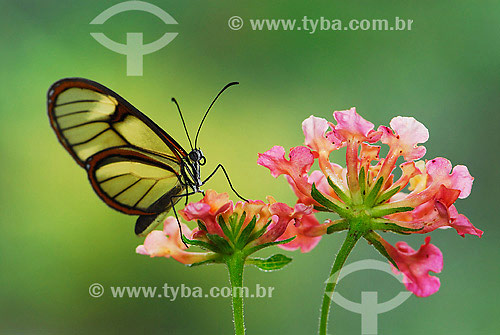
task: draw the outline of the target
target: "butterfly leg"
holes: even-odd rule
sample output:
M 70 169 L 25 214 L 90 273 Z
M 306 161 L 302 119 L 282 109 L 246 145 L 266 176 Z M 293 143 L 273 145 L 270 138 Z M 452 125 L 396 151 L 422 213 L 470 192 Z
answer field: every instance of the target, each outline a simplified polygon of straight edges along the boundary
M 186 187 L 186 191 L 184 194 L 180 195 L 175 195 L 170 199 L 171 205 L 171 207 L 173 211 L 178 224 L 180 234 L 182 238 L 184 236 L 182 232 L 182 229 L 178 215 L 175 208 L 175 203 L 173 199 L 176 198 L 186 197 L 186 204 L 187 206 L 188 197 L 197 193 L 198 192 L 188 192 Z M 189 247 L 184 241 L 181 237 L 182 241 L 187 248 Z
M 183 195 L 185 198 L 185 206 L 187 206 L 189 197 L 187 187 L 185 189 L 185 194 Z
M 207 181 L 213 177 L 219 168 L 222 169 L 223 172 L 226 178 L 231 189 L 238 197 L 244 201 L 248 202 L 248 199 L 245 198 L 240 195 L 234 188 L 231 182 L 227 172 L 222 164 L 218 164 L 216 168 L 214 170 L 202 183 L 202 185 L 206 183 Z
M 181 239 L 183 243 L 186 247 L 186 248 L 190 247 L 184 242 L 184 239 L 182 237 L 184 236 L 182 230 L 181 224 L 178 216 L 176 211 L 174 202 L 171 198 L 171 203 L 172 209 L 173 211 L 178 224 L 180 234 L 181 238 Z M 183 194 L 182 196 L 184 196 Z M 187 195 L 186 196 L 187 198 Z

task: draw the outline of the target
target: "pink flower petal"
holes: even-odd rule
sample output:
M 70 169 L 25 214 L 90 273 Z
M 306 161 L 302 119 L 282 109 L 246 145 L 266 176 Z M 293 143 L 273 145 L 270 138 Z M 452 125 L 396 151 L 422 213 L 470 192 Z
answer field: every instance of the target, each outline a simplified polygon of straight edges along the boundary
M 466 198 L 470 195 L 474 178 L 470 174 L 466 166 L 462 165 L 458 165 L 453 168 L 453 171 L 450 177 L 451 179 L 451 184 L 454 189 L 460 190 L 459 198 Z
M 342 141 L 339 140 L 331 131 L 325 134 L 330 127 L 328 121 L 322 118 L 316 117 L 312 115 L 302 122 L 302 127 L 305 137 L 305 143 L 308 147 L 317 152 L 324 151 L 330 153 L 335 150 L 342 146 Z
M 244 212 L 245 214 L 245 218 L 241 229 L 244 229 L 253 218 L 254 217 L 258 217 L 256 224 L 256 229 L 262 228 L 267 222 L 270 216 L 267 212 L 265 207 L 268 206 L 263 201 L 257 200 L 250 200 L 246 201 L 238 201 L 234 207 L 233 213 L 238 214 L 238 222 L 240 219 Z M 223 214 L 226 224 L 230 219 L 230 214 Z M 228 211 L 227 213 L 232 212 Z
M 307 231 L 315 228 L 321 225 L 320 224 L 313 214 L 309 215 L 306 215 L 301 218 L 299 227 L 293 224 L 289 224 L 285 232 L 280 236 L 278 240 L 284 240 L 296 236 L 294 240 L 285 244 L 280 244 L 279 247 L 285 250 L 296 250 L 300 248 L 301 252 L 304 253 L 311 251 L 319 242 L 323 236 L 308 236 Z
M 428 175 L 432 177 L 434 181 L 439 181 L 446 180 L 449 176 L 452 169 L 452 165 L 450 161 L 442 157 L 438 157 L 426 162 L 426 170 Z
M 460 165 L 455 166 L 451 174 L 449 173 L 452 169 L 452 165 L 450 161 L 442 157 L 438 157 L 431 160 L 426 163 L 426 169 L 428 174 L 432 179 L 432 183 L 441 184 L 450 189 L 460 190 L 459 198 L 466 198 L 470 194 L 474 178 L 470 174 L 466 166 Z
M 201 202 L 205 203 L 209 205 L 212 213 L 227 211 L 227 206 L 230 202 L 228 193 L 224 192 L 222 193 L 218 193 L 215 191 L 210 189 L 205 192 L 205 195 L 201 201 Z M 226 208 L 224 209 L 220 209 L 225 206 L 226 206 Z
M 190 252 L 185 251 L 186 247 L 183 243 L 181 239 L 177 221 L 174 217 L 169 217 L 165 220 L 163 231 L 155 230 L 149 233 L 146 237 L 143 245 L 139 245 L 136 249 L 136 253 L 153 257 L 171 257 L 184 264 L 191 264 L 204 261 L 210 258 L 212 256 L 208 253 Z M 181 224 L 183 231 L 189 236 L 191 235 L 191 231 L 186 225 Z
M 306 147 L 301 146 L 290 149 L 290 158 L 288 161 L 285 157 L 285 151 L 283 147 L 279 146 L 275 146 L 264 153 L 260 153 L 257 163 L 260 165 L 270 169 L 271 173 L 275 178 L 282 174 L 288 175 L 292 177 L 302 176 L 308 172 L 314 161 L 314 157 L 310 150 Z
M 400 190 L 404 189 L 412 178 L 418 176 L 422 174 L 420 170 L 416 167 L 415 162 L 411 161 L 400 164 L 400 166 L 402 173 L 401 177 L 391 186 L 391 188 L 400 187 Z
M 378 161 L 379 159 L 379 155 L 381 147 L 380 146 L 376 146 L 364 143 L 362 143 L 360 147 L 360 151 L 359 155 L 360 161 L 368 163 L 364 165 L 368 166 L 373 160 Z
M 186 249 L 185 244 L 181 241 L 179 227 L 178 223 L 175 217 L 171 216 L 166 218 L 164 222 L 163 233 L 168 237 L 173 239 L 177 244 L 180 249 Z M 182 223 L 180 224 L 182 231 L 183 235 L 187 237 L 187 238 L 191 238 L 192 232 L 187 225 Z
M 425 155 L 426 151 L 425 147 L 416 145 L 419 143 L 425 143 L 429 137 L 428 129 L 421 123 L 412 117 L 403 117 L 399 116 L 392 119 L 390 123 L 391 128 L 380 126 L 378 130 L 382 132 L 381 141 L 390 146 L 393 152 L 398 155 L 402 155 L 407 161 L 419 159 Z
M 179 213 L 185 220 L 189 221 L 194 220 L 201 219 L 205 217 L 210 214 L 211 207 L 207 204 L 199 202 L 194 202 L 196 203 L 190 203 L 183 209 L 179 211 Z
M 287 162 L 285 158 L 285 149 L 280 146 L 275 146 L 264 153 L 259 153 L 258 157 L 257 164 L 265 167 L 269 169 L 273 177 L 277 177 L 282 174 L 286 174 L 287 170 Z
M 311 184 L 306 177 L 301 177 L 299 181 L 299 183 L 296 183 L 289 175 L 285 176 L 291 188 L 299 200 L 298 201 L 307 205 L 314 204 L 316 204 L 316 201 L 312 198 L 310 194 Z M 299 187 L 299 184 L 306 185 L 308 191 L 303 193 Z
M 318 170 L 314 170 L 307 179 L 308 190 L 310 190 L 313 183 L 320 192 L 336 199 L 339 199 L 337 195 L 329 184 L 325 175 L 322 171 Z M 316 202 L 311 196 L 309 191 L 307 195 L 300 192 L 291 178 L 287 178 L 288 181 L 292 189 L 298 198 L 300 202 L 307 205 L 316 204 Z M 335 164 L 329 163 L 331 167 L 331 171 L 335 171 L 336 175 L 339 180 L 345 179 L 345 175 L 346 171 L 339 166 Z M 304 177 L 304 182 L 306 181 Z
M 483 235 L 483 231 L 473 226 L 472 224 L 465 215 L 459 214 L 455 206 L 451 206 L 449 209 L 451 220 L 450 226 L 454 228 L 458 233 L 459 235 L 463 237 L 467 234 L 474 235 L 480 237 Z
M 312 184 L 314 183 L 317 189 L 324 194 L 328 194 L 332 192 L 334 192 L 333 191 L 329 185 L 327 179 L 323 173 L 319 170 L 314 170 L 310 175 L 308 179 L 308 183 Z
M 269 226 L 266 233 L 258 239 L 258 244 L 261 244 L 274 241 L 282 235 L 285 231 L 288 225 L 293 218 L 293 212 L 294 210 L 287 205 L 283 203 L 275 203 L 270 206 L 270 211 L 273 216 L 273 222 Z
M 300 193 L 301 197 L 308 199 L 308 203 L 315 202 L 310 196 L 311 185 L 307 182 L 307 174 L 314 162 L 314 156 L 310 149 L 303 146 L 295 147 L 290 150 L 290 158 L 288 161 L 285 157 L 285 152 L 283 148 L 278 146 L 276 146 L 266 152 L 259 155 L 258 162 L 259 165 L 269 168 L 272 174 L 275 178 L 282 174 L 284 174 L 292 187 L 295 191 Z
M 404 242 L 400 242 L 396 243 L 396 247 L 394 247 L 384 240 L 381 240 L 389 254 L 399 267 L 399 271 L 393 267 L 395 273 L 403 272 L 403 281 L 407 289 L 420 297 L 426 297 L 435 293 L 439 290 L 440 284 L 439 278 L 429 275 L 430 271 L 437 273 L 441 272 L 443 267 L 443 256 L 440 250 L 435 246 L 430 243 L 430 237 L 426 237 L 425 242 L 417 252 Z
M 138 245 L 136 249 L 136 253 L 144 255 L 149 255 L 149 254 L 145 248 L 144 245 Z
M 204 197 L 198 202 L 188 204 L 185 208 L 179 211 L 179 213 L 186 221 L 201 220 L 205 225 L 209 234 L 216 234 L 220 236 L 225 237 L 223 232 L 217 221 L 216 217 L 222 213 L 232 209 L 234 204 L 230 201 L 227 193 L 218 193 L 212 190 L 207 190 Z
M 289 225 L 293 224 L 293 222 L 301 220 L 304 215 L 308 215 L 312 214 L 312 207 L 301 203 L 297 203 L 293 209 L 287 205 L 283 203 L 274 203 L 269 206 L 270 213 L 273 215 L 273 222 L 269 226 L 266 233 L 257 240 L 257 244 L 261 244 L 274 241 L 283 235 Z
M 334 112 L 334 118 L 336 119 L 337 123 L 334 130 L 337 135 L 345 141 L 352 137 L 354 137 L 363 141 L 376 142 L 379 138 L 372 138 L 372 134 L 374 127 L 372 123 L 366 120 L 356 113 L 356 109 L 354 107 L 348 110 Z
M 400 140 L 404 143 L 416 145 L 418 143 L 425 143 L 429 138 L 429 133 L 426 127 L 421 123 L 412 117 L 407 117 L 397 116 L 391 120 L 390 125 L 393 130 L 400 136 Z

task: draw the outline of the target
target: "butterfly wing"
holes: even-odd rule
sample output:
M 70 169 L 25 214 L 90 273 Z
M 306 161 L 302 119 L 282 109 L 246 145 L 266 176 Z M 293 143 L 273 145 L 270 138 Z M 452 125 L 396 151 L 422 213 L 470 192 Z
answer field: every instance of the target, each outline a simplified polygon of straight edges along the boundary
M 82 78 L 69 78 L 56 82 L 48 91 L 48 112 L 51 124 L 59 140 L 79 165 L 86 169 L 92 186 L 101 199 L 114 209 L 130 215 L 141 215 L 136 226 L 136 232 L 141 233 L 153 223 L 158 222 L 158 216 L 169 211 L 173 200 L 184 191 L 185 187 L 180 175 L 182 160 L 187 154 L 177 142 L 147 117 L 116 93 L 97 83 Z
M 114 148 L 99 153 L 91 157 L 88 161 L 88 174 L 91 184 L 98 195 L 107 203 L 114 208 L 127 214 L 140 215 L 148 215 L 161 213 L 164 209 L 170 205 L 170 198 L 183 190 L 176 171 L 172 166 L 139 151 L 127 148 Z
M 186 189 L 180 182 L 176 171 L 169 164 L 139 151 L 128 148 L 114 148 L 99 153 L 88 159 L 88 175 L 92 186 L 101 199 L 114 208 L 128 214 L 135 214 L 140 215 L 136 223 L 135 231 L 139 236 L 148 232 L 159 224 L 170 210 L 172 205 L 180 199 L 179 195 Z
M 113 147 L 131 147 L 146 150 L 160 155 L 179 163 L 187 154 L 179 144 L 152 121 L 115 92 L 95 82 L 80 78 L 67 78 L 53 84 L 48 93 L 48 111 L 51 124 L 56 133 L 59 140 L 80 166 L 84 167 L 85 161 L 94 154 Z

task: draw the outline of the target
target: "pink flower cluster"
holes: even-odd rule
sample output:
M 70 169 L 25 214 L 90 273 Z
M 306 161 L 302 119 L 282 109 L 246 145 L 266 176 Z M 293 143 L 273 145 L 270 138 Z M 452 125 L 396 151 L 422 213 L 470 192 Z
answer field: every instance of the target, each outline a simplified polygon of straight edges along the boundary
M 343 227 L 356 218 L 367 222 L 375 230 L 421 234 L 428 233 L 438 228 L 454 228 L 462 237 L 466 234 L 481 236 L 483 232 L 473 226 L 467 218 L 458 212 L 454 205 L 457 198 L 466 198 L 471 192 L 473 180 L 466 166 L 460 165 L 453 167 L 447 159 L 440 157 L 425 161 L 421 160 L 427 150 L 419 144 L 427 142 L 429 136 L 427 128 L 412 117 L 396 117 L 391 120 L 390 127 L 382 126 L 375 130 L 374 125 L 363 118 L 353 109 L 333 112 L 336 124 L 312 115 L 303 122 L 302 127 L 305 137 L 305 146 L 292 147 L 287 160 L 284 147 L 276 146 L 259 156 L 258 164 L 268 168 L 273 176 L 285 175 L 298 199 L 297 204 L 313 205 L 321 211 L 322 205 L 311 195 L 316 188 L 336 212 L 341 216 L 341 220 L 328 221 L 321 225 L 311 214 L 289 226 L 282 237 L 297 236 L 293 241 L 279 247 L 293 249 L 301 248 L 303 252 L 311 250 L 326 232 L 336 231 L 335 226 Z M 436 292 L 440 287 L 439 279 L 428 275 L 429 271 L 440 272 L 442 268 L 442 255 L 438 248 L 429 243 L 429 237 L 417 252 L 403 242 L 398 242 L 395 248 L 375 233 L 376 238 L 404 275 L 406 287 L 419 296 L 427 296 Z M 330 162 L 330 154 L 342 147 L 346 147 L 346 167 Z M 389 146 L 388 154 L 382 159 L 379 155 L 381 147 L 375 142 L 380 142 Z M 400 177 L 396 179 L 394 173 L 399 158 L 404 161 L 399 166 L 401 170 Z M 313 164 L 317 159 L 320 170 L 310 171 Z
M 181 239 L 177 221 L 174 217 L 166 218 L 163 231 L 153 231 L 146 238 L 144 244 L 137 247 L 136 252 L 153 257 L 172 257 L 183 264 L 192 264 L 210 261 L 217 261 L 221 253 L 230 253 L 235 250 L 246 250 L 249 254 L 267 245 L 274 244 L 279 237 L 286 231 L 288 226 L 300 222 L 303 218 L 311 215 L 312 207 L 299 202 L 292 208 L 269 197 L 267 203 L 259 200 L 251 200 L 234 204 L 230 201 L 227 193 L 218 193 L 210 189 L 199 202 L 190 203 L 178 213 L 187 221 L 199 222 L 197 227 L 191 231 L 185 224 L 181 224 L 183 233 L 190 243 L 208 250 L 208 252 L 189 252 Z

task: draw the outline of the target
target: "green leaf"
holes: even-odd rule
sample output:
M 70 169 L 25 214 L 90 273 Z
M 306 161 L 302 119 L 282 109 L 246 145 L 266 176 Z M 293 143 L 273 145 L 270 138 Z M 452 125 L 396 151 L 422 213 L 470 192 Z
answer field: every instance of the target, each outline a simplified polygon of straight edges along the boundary
M 329 178 L 331 177 L 328 177 L 327 180 L 329 184 L 337 195 L 344 203 L 348 203 L 350 202 L 350 198 Z
M 384 246 L 383 245 L 380 241 L 381 237 L 376 233 L 372 231 L 364 235 L 364 237 L 368 242 L 374 246 L 377 251 L 386 258 L 399 270 L 399 269 L 396 263 L 388 253 Z
M 187 264 L 188 267 L 194 267 L 204 265 L 206 265 L 218 263 L 222 263 L 222 261 L 217 259 L 210 259 L 200 262 L 191 264 Z
M 261 270 L 267 272 L 271 271 L 275 271 L 281 269 L 292 261 L 292 259 L 282 254 L 276 254 L 266 258 L 248 258 L 246 261 L 247 264 L 255 265 L 257 267 Z
M 342 216 L 346 216 L 348 212 L 338 205 L 334 203 L 328 199 L 316 188 L 315 183 L 312 183 L 311 195 L 315 201 L 316 201 L 321 205 L 326 208 L 331 212 L 335 212 L 341 215 Z
M 400 186 L 386 192 L 379 196 L 376 200 L 376 205 L 382 204 L 383 203 L 388 200 L 400 190 Z
M 384 182 L 384 178 L 382 177 L 380 177 L 376 182 L 375 184 L 367 196 L 366 195 L 365 202 L 366 206 L 371 207 L 374 203 L 377 197 Z
M 222 253 L 228 254 L 232 254 L 233 253 L 233 249 L 226 240 L 222 237 L 216 234 L 206 234 L 206 235 L 210 241 L 214 243 Z
M 219 253 L 219 249 L 216 246 L 206 242 L 197 240 L 192 240 L 187 238 L 183 235 L 181 235 L 181 238 L 184 243 L 192 245 L 197 246 L 205 250 L 207 250 Z
M 372 217 L 376 218 L 381 217 L 392 214 L 402 212 L 412 211 L 415 208 L 411 207 L 398 207 L 394 208 L 388 207 L 383 208 L 385 207 L 379 208 L 375 207 L 369 211 Z

